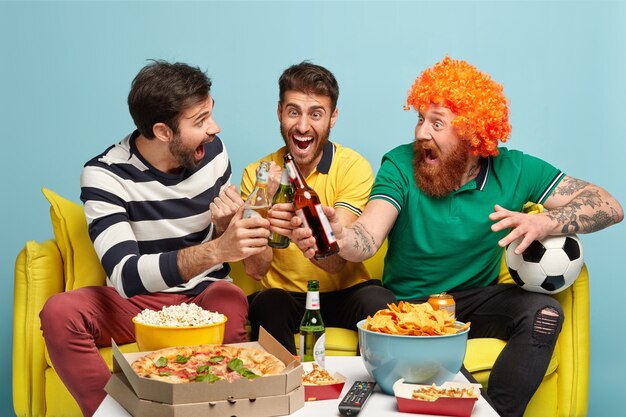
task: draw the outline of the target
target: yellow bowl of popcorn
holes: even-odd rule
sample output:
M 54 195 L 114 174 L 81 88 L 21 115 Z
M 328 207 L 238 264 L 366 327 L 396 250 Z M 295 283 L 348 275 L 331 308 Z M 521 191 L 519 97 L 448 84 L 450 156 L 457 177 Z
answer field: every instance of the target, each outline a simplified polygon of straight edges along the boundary
M 223 344 L 225 325 L 228 319 L 225 315 L 205 310 L 194 304 L 184 304 L 164 307 L 159 311 L 146 309 L 132 319 L 135 327 L 136 341 L 140 351 L 150 351 L 168 347 L 201 345 L 206 344 Z

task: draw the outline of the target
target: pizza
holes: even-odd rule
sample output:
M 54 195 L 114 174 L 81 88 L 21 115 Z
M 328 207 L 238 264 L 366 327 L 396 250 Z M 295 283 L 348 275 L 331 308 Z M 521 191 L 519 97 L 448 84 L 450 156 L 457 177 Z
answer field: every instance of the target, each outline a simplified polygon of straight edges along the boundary
M 197 346 L 164 348 L 150 353 L 134 361 L 131 366 L 139 376 L 171 383 L 207 382 L 211 383 L 223 380 L 232 381 L 244 378 L 249 379 L 278 374 L 285 369 L 285 365 L 273 355 L 267 352 L 256 348 L 230 345 L 201 345 Z

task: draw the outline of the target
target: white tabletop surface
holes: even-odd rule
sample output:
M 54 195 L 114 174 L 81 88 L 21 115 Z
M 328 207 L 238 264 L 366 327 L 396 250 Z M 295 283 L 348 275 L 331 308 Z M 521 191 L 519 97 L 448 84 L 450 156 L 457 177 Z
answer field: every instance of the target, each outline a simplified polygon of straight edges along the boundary
M 340 416 L 337 407 L 341 399 L 347 392 L 353 383 L 358 380 L 367 381 L 372 381 L 364 366 L 361 357 L 329 356 L 326 360 L 326 368 L 332 373 L 339 372 L 347 378 L 345 386 L 339 399 L 307 402 L 303 408 L 290 415 L 294 417 Z M 359 417 L 402 416 L 407 417 L 406 413 L 398 412 L 395 397 L 383 394 L 378 386 L 359 414 Z M 113 397 L 107 396 L 94 415 L 94 417 L 132 417 Z M 476 403 L 472 413 L 472 417 L 498 417 L 498 415 L 482 396 Z M 468 381 L 460 372 L 454 380 L 463 383 Z M 412 416 L 419 416 L 419 414 L 412 414 Z

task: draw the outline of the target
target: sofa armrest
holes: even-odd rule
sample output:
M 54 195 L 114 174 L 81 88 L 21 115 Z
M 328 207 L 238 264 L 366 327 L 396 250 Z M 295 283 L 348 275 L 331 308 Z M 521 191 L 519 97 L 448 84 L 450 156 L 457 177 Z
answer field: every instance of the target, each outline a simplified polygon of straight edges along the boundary
M 14 313 L 13 336 L 13 394 L 14 408 L 17 416 L 24 416 L 45 415 L 44 392 L 44 372 L 47 367 L 44 351 L 45 343 L 40 328 L 39 314 L 44 304 L 49 297 L 64 290 L 64 282 L 63 265 L 60 253 L 54 240 L 49 240 L 42 243 L 31 241 L 27 243 L 16 259 L 14 279 Z
M 562 306 L 565 318 L 559 338 L 560 355 L 559 360 L 559 372 L 558 388 L 559 406 L 558 415 L 563 416 L 586 416 L 588 401 L 590 334 L 590 321 L 589 310 L 590 302 L 588 269 L 584 265 L 579 276 L 569 289 L 554 295 Z

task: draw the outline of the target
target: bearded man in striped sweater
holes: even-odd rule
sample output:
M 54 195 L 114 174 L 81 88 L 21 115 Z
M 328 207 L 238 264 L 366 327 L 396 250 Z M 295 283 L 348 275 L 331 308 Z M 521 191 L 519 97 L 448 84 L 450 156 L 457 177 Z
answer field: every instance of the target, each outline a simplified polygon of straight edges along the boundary
M 225 145 L 217 135 L 221 131 L 213 117 L 214 101 L 210 93 L 211 81 L 202 70 L 185 64 L 155 61 L 142 68 L 134 80 L 128 98 L 129 110 L 136 126 L 135 131 L 85 164 L 81 179 L 81 195 L 92 241 L 107 275 L 107 286 L 87 287 L 58 294 L 49 299 L 41 313 L 42 329 L 54 368 L 78 403 L 85 416 L 91 416 L 105 397 L 104 387 L 110 376 L 110 371 L 98 351 L 99 347 L 110 346 L 112 339 L 121 344 L 134 342 L 133 317 L 145 308 L 159 310 L 164 306 L 193 302 L 207 310 L 220 312 L 228 317 L 224 343 L 245 341 L 248 304 L 244 293 L 230 282 L 228 262 L 237 261 L 265 250 L 269 233 L 269 221 L 260 218 L 242 219 L 242 207 L 227 204 L 239 196 L 236 187 L 230 184 L 231 168 Z

